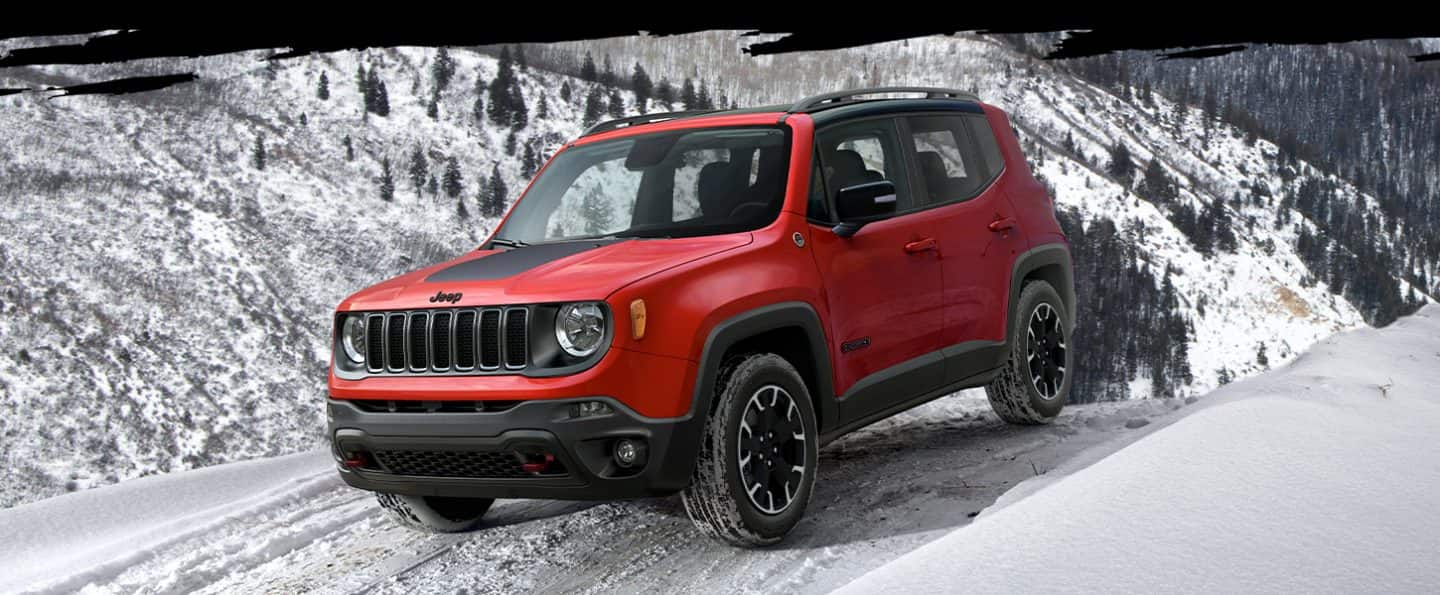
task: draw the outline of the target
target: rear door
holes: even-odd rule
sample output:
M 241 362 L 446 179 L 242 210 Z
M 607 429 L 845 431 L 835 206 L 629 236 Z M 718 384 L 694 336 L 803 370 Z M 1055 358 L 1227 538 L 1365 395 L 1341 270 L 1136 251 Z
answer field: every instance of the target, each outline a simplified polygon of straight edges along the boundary
M 941 385 L 944 365 L 937 352 L 943 342 L 941 261 L 936 250 L 937 224 L 922 213 L 907 213 L 913 205 L 912 181 L 894 118 L 887 117 L 837 124 L 816 133 L 816 147 L 819 169 L 814 177 L 810 210 L 813 252 L 823 278 L 830 316 L 828 333 L 843 417 L 852 419 Z M 868 224 L 851 237 L 842 238 L 831 232 L 834 195 L 840 188 L 884 179 L 896 184 L 897 215 Z
M 900 128 L 906 150 L 917 169 L 917 206 L 936 227 L 944 279 L 943 313 L 948 382 L 955 382 L 993 367 L 993 358 L 1003 354 L 1000 345 L 1004 341 L 1010 270 L 1016 250 L 1024 246 L 1014 225 L 1014 212 L 1000 185 L 995 185 L 1004 163 L 990 158 L 973 134 L 969 115 L 951 114 L 905 116 Z

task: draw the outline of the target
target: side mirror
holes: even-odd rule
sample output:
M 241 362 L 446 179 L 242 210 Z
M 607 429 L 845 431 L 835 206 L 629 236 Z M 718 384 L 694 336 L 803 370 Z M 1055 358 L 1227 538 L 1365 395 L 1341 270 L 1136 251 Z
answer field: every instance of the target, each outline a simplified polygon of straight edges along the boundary
M 891 215 L 895 212 L 897 204 L 896 191 L 894 184 L 886 179 L 842 188 L 836 194 L 836 211 L 841 222 L 831 230 L 837 235 L 846 238 L 853 236 L 865 224 Z

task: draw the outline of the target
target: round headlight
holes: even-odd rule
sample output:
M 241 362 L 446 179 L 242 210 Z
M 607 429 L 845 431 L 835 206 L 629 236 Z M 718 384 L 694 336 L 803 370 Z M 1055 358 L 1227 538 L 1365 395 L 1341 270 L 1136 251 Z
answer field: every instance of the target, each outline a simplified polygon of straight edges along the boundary
M 584 357 L 595 353 L 600 346 L 605 333 L 605 312 L 598 304 L 592 303 L 566 304 L 558 310 L 555 326 L 556 339 L 566 353 L 575 357 Z
M 364 364 L 366 352 L 366 333 L 364 317 L 358 316 L 349 316 L 344 321 L 341 334 L 341 342 L 346 355 L 351 361 Z

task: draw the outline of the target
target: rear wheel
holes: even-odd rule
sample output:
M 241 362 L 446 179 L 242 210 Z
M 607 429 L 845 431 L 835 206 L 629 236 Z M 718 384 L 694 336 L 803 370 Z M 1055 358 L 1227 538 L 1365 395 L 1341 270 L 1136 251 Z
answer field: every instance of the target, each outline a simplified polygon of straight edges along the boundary
M 682 494 L 687 514 L 703 533 L 734 545 L 752 547 L 777 544 L 802 518 L 813 487 L 818 457 L 817 430 L 814 411 L 804 382 L 794 368 L 777 354 L 759 354 L 728 361 L 717 378 L 716 400 L 704 432 L 702 446 L 690 486 Z
M 467 498 L 416 496 L 384 493 L 376 493 L 377 498 L 381 506 L 390 512 L 394 518 L 403 524 L 413 528 L 431 532 L 448 533 L 468 531 L 478 527 L 484 514 L 488 511 L 494 500 L 489 498 Z
M 1070 347 L 1070 322 L 1057 292 L 1046 282 L 1034 281 L 1026 284 L 1016 305 L 1015 328 L 1011 330 L 1011 352 L 1008 360 L 986 390 L 993 409 L 1000 418 L 1009 423 L 1030 425 L 1048 423 L 1060 413 L 1068 397 L 1072 380 L 1073 353 Z

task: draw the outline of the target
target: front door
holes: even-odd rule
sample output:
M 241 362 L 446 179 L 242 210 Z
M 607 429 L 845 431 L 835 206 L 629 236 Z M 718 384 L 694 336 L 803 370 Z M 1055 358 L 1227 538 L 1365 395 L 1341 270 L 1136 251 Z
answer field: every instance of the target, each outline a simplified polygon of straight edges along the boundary
M 943 362 L 938 353 L 943 344 L 942 278 L 935 223 L 921 213 L 905 214 L 912 204 L 911 183 L 894 119 L 889 117 L 848 123 L 820 131 L 815 137 L 821 167 L 817 190 L 832 199 L 840 188 L 884 179 L 896 184 L 897 215 L 867 224 L 849 239 L 833 234 L 830 223 L 816 222 L 812 231 L 813 252 L 825 284 L 830 324 L 828 331 L 842 418 L 849 420 L 899 404 L 920 393 L 939 387 L 943 380 Z

